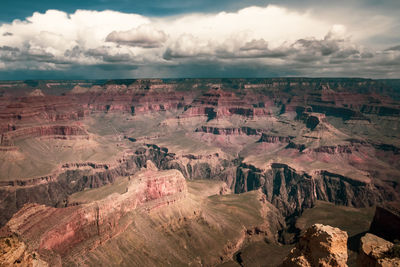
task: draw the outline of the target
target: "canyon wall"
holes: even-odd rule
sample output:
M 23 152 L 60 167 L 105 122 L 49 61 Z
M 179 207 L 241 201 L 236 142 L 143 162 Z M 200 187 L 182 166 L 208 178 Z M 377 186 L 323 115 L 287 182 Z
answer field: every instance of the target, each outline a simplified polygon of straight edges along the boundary
M 57 208 L 36 204 L 25 204 L 6 225 L 11 231 L 35 243 L 29 242 L 31 249 L 39 251 L 51 251 L 63 256 L 75 253 L 81 248 L 92 249 L 125 230 L 131 224 L 133 219 L 129 213 L 139 208 L 148 211 L 155 208 L 173 203 L 185 197 L 187 192 L 186 181 L 180 172 L 175 170 L 161 171 L 143 170 L 130 179 L 126 188 L 126 192 L 122 194 L 116 193 L 107 196 L 100 200 L 81 205 L 62 208 Z M 32 235 L 40 236 L 39 240 L 35 239 Z

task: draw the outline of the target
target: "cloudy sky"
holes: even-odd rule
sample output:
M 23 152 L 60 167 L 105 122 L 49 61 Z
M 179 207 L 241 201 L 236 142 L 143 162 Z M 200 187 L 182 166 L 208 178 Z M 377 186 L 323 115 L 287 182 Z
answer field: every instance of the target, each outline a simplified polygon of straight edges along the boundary
M 0 17 L 0 79 L 29 79 L 128 78 L 161 77 L 165 78 L 188 77 L 269 77 L 286 76 L 400 78 L 400 0 L 349 0 L 345 1 L 305 0 L 269 0 L 207 0 L 199 1 L 177 0 L 156 0 L 150 1 L 128 0 L 73 0 L 65 1 L 43 0 L 30 1 L 24 0 L 1 0 Z

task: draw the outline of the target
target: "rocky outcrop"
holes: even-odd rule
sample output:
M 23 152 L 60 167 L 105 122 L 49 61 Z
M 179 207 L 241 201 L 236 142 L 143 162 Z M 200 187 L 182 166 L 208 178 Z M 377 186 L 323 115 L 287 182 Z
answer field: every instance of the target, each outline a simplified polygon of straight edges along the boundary
M 176 169 L 182 172 L 186 179 L 211 179 L 224 181 L 231 188 L 235 181 L 236 170 L 237 162 L 234 160 L 232 161 L 217 153 L 206 155 L 198 155 L 186 154 L 178 156 L 174 155 L 163 161 L 158 167 L 162 169 Z
M 285 164 L 273 163 L 270 170 L 266 174 L 266 181 L 264 187 L 264 191 L 267 196 L 267 199 L 277 207 L 285 216 L 300 215 L 305 208 L 310 208 L 313 206 L 316 199 L 315 185 L 315 181 L 311 176 L 306 173 L 297 171 Z
M 14 131 L 7 132 L 2 134 L 1 139 L 1 145 L 5 146 L 12 145 L 14 140 L 32 137 L 53 136 L 59 137 L 66 138 L 70 136 L 74 136 L 83 138 L 88 139 L 89 137 L 87 131 L 81 127 L 72 125 L 50 125 L 46 126 L 41 126 L 25 128 L 18 129 Z
M 235 115 L 252 118 L 255 116 L 262 116 L 269 115 L 271 112 L 265 106 L 265 102 L 260 102 L 250 96 L 252 95 L 239 96 L 233 92 L 225 91 L 220 88 L 214 88 L 194 99 L 192 103 L 186 107 L 183 116 L 187 117 L 202 116 L 206 116 L 210 120 L 216 118 L 227 117 Z
M 100 169 L 108 169 L 112 166 L 110 164 L 106 164 L 91 162 L 79 162 L 77 163 L 66 163 L 62 165 L 62 168 L 65 169 L 74 169 L 83 168 Z
M 76 192 L 82 191 L 86 188 L 95 188 L 115 182 L 118 178 L 133 175 L 146 165 L 148 160 L 152 161 L 157 168 L 166 170 L 171 169 L 179 170 L 187 179 L 218 179 L 226 182 L 229 187 L 233 184 L 235 177 L 235 171 L 234 162 L 221 158 L 216 154 L 202 156 L 188 155 L 177 156 L 171 153 L 168 153 L 168 149 L 149 144 L 123 156 L 122 158 L 111 164 L 89 162 L 73 163 L 66 163 L 62 165 L 58 172 L 47 176 L 21 180 L 5 181 L 0 184 L 0 225 L 4 225 L 12 216 L 12 215 L 27 203 L 35 203 L 47 205 L 55 207 L 63 207 L 68 205 L 68 196 Z
M 157 147 L 146 146 L 137 150 L 133 153 L 125 155 L 119 159 L 112 165 L 97 164 L 92 166 L 89 170 L 85 168 L 72 169 L 62 168 L 56 173 L 48 176 L 35 178 L 28 180 L 22 180 L 8 181 L 4 182 L 0 188 L 0 225 L 4 225 L 12 216 L 12 215 L 27 203 L 35 203 L 47 205 L 55 207 L 62 207 L 68 205 L 67 199 L 69 195 L 87 188 L 95 188 L 115 182 L 120 177 L 125 177 L 134 174 L 146 165 L 146 160 L 152 160 L 158 168 L 167 161 L 171 161 L 172 156 L 164 151 Z M 79 162 L 79 166 L 86 165 Z M 65 167 L 71 166 L 68 163 Z
M 381 116 L 399 116 L 400 114 L 400 108 L 398 107 L 389 107 L 379 104 L 377 105 L 365 104 L 361 107 L 360 111 L 363 113 L 368 114 L 375 114 Z
M 46 267 L 50 266 L 49 263 L 42 259 L 40 255 L 35 251 L 30 251 L 27 246 L 15 233 L 11 233 L 9 229 L 4 229 L 0 231 L 0 266 L 23 266 L 29 267 L 33 266 L 42 267 Z
M 385 204 L 377 206 L 373 220 L 370 228 L 370 232 L 374 234 L 384 238 L 390 241 L 400 240 L 400 207 L 399 203 L 385 203 Z
M 28 96 L 35 97 L 43 97 L 46 95 L 41 91 L 43 90 L 37 89 L 34 90 L 28 94 Z
M 382 187 L 378 187 L 369 181 L 361 181 L 326 171 L 320 171 L 310 174 L 297 171 L 285 164 L 274 163 L 266 170 L 256 168 L 250 164 L 244 164 L 237 160 L 229 160 L 218 154 L 206 155 L 194 155 L 188 154 L 178 156 L 172 153 L 168 153 L 168 149 L 149 144 L 129 154 L 112 164 L 108 164 L 89 162 L 64 164 L 58 173 L 49 176 L 25 180 L 19 180 L 3 182 L 0 192 L 0 221 L 3 225 L 12 215 L 26 203 L 36 203 L 59 207 L 67 205 L 68 195 L 81 191 L 87 188 L 95 188 L 114 182 L 117 178 L 132 175 L 146 165 L 146 161 L 150 160 L 160 169 L 177 169 L 188 179 L 215 179 L 224 181 L 236 194 L 262 188 L 268 200 L 278 208 L 284 216 L 300 215 L 304 209 L 312 207 L 316 199 L 328 201 L 343 205 L 358 207 L 370 206 L 386 200 L 392 200 L 396 197 Z
M 310 104 L 314 112 L 322 113 L 328 116 L 332 116 L 341 118 L 345 120 L 356 119 L 365 119 L 365 118 L 362 114 L 358 112 L 348 108 L 335 106 L 331 105 L 322 105 L 318 103 L 312 103 L 314 104 Z M 312 126 L 316 123 L 312 123 L 309 125 Z M 317 121 L 313 119 L 313 122 Z
M 400 148 L 395 146 L 391 144 L 386 144 L 380 143 L 382 144 L 372 144 L 376 149 L 381 150 L 387 152 L 391 152 L 396 155 L 400 154 Z
M 360 250 L 357 259 L 357 267 L 396 267 L 400 266 L 400 246 L 392 243 L 372 234 L 368 233 L 360 239 Z
M 268 170 L 259 169 L 249 164 L 242 164 L 237 167 L 235 186 L 235 192 L 239 193 L 257 189 L 262 187 L 269 201 L 275 205 L 286 216 L 296 214 L 300 214 L 306 208 L 311 208 L 316 200 L 322 200 L 331 202 L 342 205 L 358 207 L 368 207 L 384 201 L 392 200 L 397 197 L 381 187 L 374 184 L 370 181 L 363 181 L 322 170 L 310 174 L 303 172 L 299 172 L 285 164 L 273 163 Z
M 8 103 L 0 108 L 0 123 L 3 127 L 13 121 L 14 126 L 33 122 L 37 123 L 39 121 L 43 123 L 58 121 L 72 121 L 79 120 L 88 115 L 89 111 L 87 108 L 87 104 L 82 103 L 86 98 L 77 99 L 71 98 L 68 96 L 61 96 L 47 95 L 45 96 L 32 96 L 17 98 L 18 99 L 12 98 L 8 99 Z
M 277 163 L 272 163 L 268 169 L 260 169 L 250 164 L 241 163 L 236 169 L 236 177 L 233 184 L 235 193 L 241 193 L 261 188 L 266 196 L 268 201 L 278 208 L 281 212 L 287 218 L 300 215 L 305 209 L 313 207 L 316 200 L 321 200 L 331 202 L 340 205 L 356 207 L 369 207 L 385 201 L 391 201 L 396 199 L 396 194 L 379 185 L 370 180 L 359 180 L 323 170 L 320 170 L 309 173 L 298 171 L 285 164 Z
M 261 134 L 262 130 L 249 127 L 231 128 L 222 128 L 206 126 L 202 126 L 202 127 L 196 129 L 195 132 L 201 132 L 213 134 L 218 135 L 257 135 Z
M 187 192 L 186 181 L 180 172 L 176 170 L 160 171 L 144 170 L 130 179 L 124 194 L 114 193 L 100 200 L 85 204 L 63 208 L 54 208 L 37 204 L 27 204 L 13 216 L 6 226 L 13 232 L 27 239 L 32 249 L 40 251 L 51 251 L 62 256 L 77 250 L 83 246 L 92 249 L 116 235 L 124 231 L 132 222 L 133 218 L 126 215 L 132 211 L 139 208 L 146 211 L 162 206 L 171 204 L 185 197 Z M 42 222 L 46 221 L 45 228 Z
M 314 224 L 301 236 L 299 242 L 286 258 L 281 266 L 286 267 L 296 266 L 301 267 L 311 267 L 332 266 L 343 267 L 347 266 L 347 260 L 348 256 L 347 251 L 347 242 L 348 236 L 346 232 L 334 227 L 322 225 L 323 224 Z
M 336 204 L 357 207 L 367 207 L 386 201 L 390 201 L 396 198 L 396 197 L 393 193 L 386 190 L 382 187 L 374 184 L 371 180 L 364 180 L 364 181 L 355 179 L 338 174 L 323 170 L 317 171 L 313 177 L 315 177 L 316 193 L 318 199 L 320 200 L 332 202 Z
M 284 216 L 290 216 L 294 214 L 300 214 L 306 208 L 311 208 L 316 200 L 315 183 L 314 179 L 306 173 L 297 172 L 297 171 L 285 164 L 273 163 L 270 169 L 266 171 L 257 168 L 251 165 L 245 164 L 241 164 L 237 169 L 235 185 L 235 192 L 238 193 L 254 190 L 262 187 L 268 201 L 278 208 Z
M 274 143 L 289 143 L 291 139 L 295 138 L 292 136 L 280 136 L 272 135 L 264 133 L 263 132 L 260 138 L 257 142 Z
M 315 152 L 321 153 L 336 154 L 341 154 L 343 153 L 350 154 L 356 151 L 358 151 L 358 147 L 357 146 L 347 145 L 337 145 L 335 146 L 321 146 L 314 149 L 312 150 Z
M 285 147 L 288 149 L 295 149 L 301 152 L 306 149 L 306 148 L 305 144 L 300 144 L 290 141 L 288 145 Z
M 309 115 L 305 121 L 306 125 L 306 127 L 312 130 L 313 130 L 317 127 L 320 122 L 320 118 L 318 116 L 310 115 Z

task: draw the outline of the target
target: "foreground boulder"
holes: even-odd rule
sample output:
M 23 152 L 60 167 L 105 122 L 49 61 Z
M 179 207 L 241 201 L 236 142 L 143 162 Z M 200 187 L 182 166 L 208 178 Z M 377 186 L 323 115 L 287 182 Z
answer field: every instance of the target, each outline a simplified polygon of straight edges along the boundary
M 368 233 L 361 238 L 360 251 L 357 260 L 357 266 L 362 267 L 389 267 L 400 266 L 400 246 L 392 243 L 372 234 Z
M 314 224 L 302 235 L 299 242 L 296 246 L 285 259 L 281 266 L 283 267 L 298 266 L 307 266 L 311 267 L 316 266 L 347 266 L 346 262 L 348 257 L 347 252 L 347 242 L 348 236 L 346 232 L 334 227 L 322 225 L 323 224 Z

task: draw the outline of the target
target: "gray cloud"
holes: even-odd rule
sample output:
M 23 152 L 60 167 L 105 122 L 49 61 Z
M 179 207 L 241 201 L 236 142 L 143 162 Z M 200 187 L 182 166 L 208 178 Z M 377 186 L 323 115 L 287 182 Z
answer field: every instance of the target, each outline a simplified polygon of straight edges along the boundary
M 339 29 L 329 31 L 323 39 L 309 38 L 303 38 L 293 42 L 292 44 L 288 43 L 284 43 L 278 47 L 270 48 L 268 42 L 262 38 L 249 41 L 232 49 L 227 49 L 232 41 L 228 39 L 226 42 L 218 44 L 206 43 L 201 43 L 194 37 L 190 35 L 183 36 L 167 47 L 162 57 L 167 60 L 182 60 L 205 59 L 224 60 L 247 59 L 280 59 L 282 64 L 290 64 L 291 61 L 295 62 L 308 63 L 325 61 L 334 64 L 359 61 L 363 59 L 369 59 L 375 56 L 373 53 L 363 51 L 344 37 L 342 36 L 340 26 Z
M 82 56 L 84 52 L 80 47 L 76 45 L 72 49 L 68 49 L 64 52 L 64 56 L 68 58 L 76 58 Z
M 71 49 L 69 49 L 64 52 L 64 56 L 72 62 L 76 63 L 80 60 L 86 58 L 93 58 L 102 63 L 94 63 L 92 64 L 102 65 L 103 63 L 108 66 L 108 63 L 127 63 L 136 61 L 135 60 L 130 53 L 121 53 L 118 51 L 113 51 L 112 47 L 104 46 L 98 47 L 94 49 L 85 49 L 79 46 L 75 46 Z
M 16 52 L 20 51 L 19 48 L 15 47 L 5 46 L 0 46 L 0 51 Z
M 126 31 L 114 31 L 109 34 L 106 38 L 106 42 L 114 42 L 120 44 L 124 44 L 126 45 L 146 48 L 156 48 L 161 46 L 167 40 L 167 35 L 163 31 L 155 29 L 151 26 L 147 25 L 142 25 L 136 28 Z
M 292 46 L 294 49 L 299 50 L 308 51 L 314 54 L 317 53 L 321 54 L 323 56 L 327 56 L 332 54 L 338 51 L 339 49 L 338 41 L 334 40 L 325 39 L 321 40 L 317 40 L 314 38 L 310 39 L 300 39 L 295 42 Z
M 253 39 L 253 40 L 244 44 L 244 46 L 240 47 L 237 57 L 248 58 L 284 58 L 286 57 L 292 52 L 291 49 L 283 46 L 280 47 L 275 49 L 270 49 L 267 42 L 263 39 L 259 39 L 257 40 Z
M 385 49 L 385 51 L 400 51 L 400 45 L 396 45 L 398 46 L 395 46 Z
M 129 62 L 133 60 L 131 56 L 127 53 L 118 53 L 114 54 L 111 52 L 109 47 L 104 46 L 94 49 L 90 49 L 84 52 L 86 56 L 98 58 L 105 62 L 114 63 L 116 63 Z
M 0 59 L 3 61 L 9 62 L 18 61 L 26 61 L 47 62 L 53 62 L 54 58 L 55 58 L 53 54 L 50 53 L 40 49 L 27 49 L 21 50 L 18 48 L 4 46 L 0 48 Z

